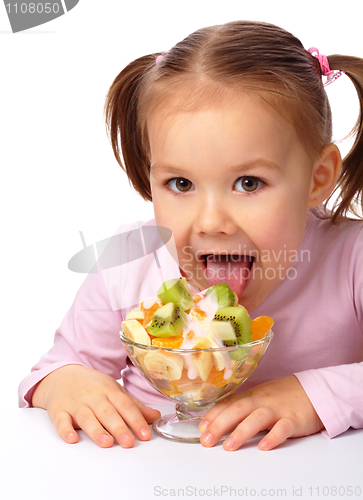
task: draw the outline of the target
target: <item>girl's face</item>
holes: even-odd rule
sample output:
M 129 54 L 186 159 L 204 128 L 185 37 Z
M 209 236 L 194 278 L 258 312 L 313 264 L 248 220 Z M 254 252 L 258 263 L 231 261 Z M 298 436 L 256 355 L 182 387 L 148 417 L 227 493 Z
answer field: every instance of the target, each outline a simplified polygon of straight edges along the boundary
M 161 106 L 153 113 L 148 121 L 151 161 L 151 185 L 156 223 L 171 229 L 176 243 L 180 267 L 184 275 L 195 280 L 204 288 L 219 282 L 228 282 L 240 297 L 239 302 L 250 310 L 260 304 L 265 298 L 286 277 L 292 279 L 297 276 L 286 272 L 292 267 L 303 236 L 312 188 L 312 164 L 296 136 L 294 128 L 282 116 L 256 96 L 240 93 L 238 98 L 224 99 L 217 105 L 186 112 L 171 112 Z

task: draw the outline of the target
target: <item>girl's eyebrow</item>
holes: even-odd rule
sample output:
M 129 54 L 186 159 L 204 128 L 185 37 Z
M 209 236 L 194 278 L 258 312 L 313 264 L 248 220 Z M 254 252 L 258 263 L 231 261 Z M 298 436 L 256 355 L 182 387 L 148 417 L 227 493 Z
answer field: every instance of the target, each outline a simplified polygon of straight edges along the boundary
M 270 160 L 268 160 L 261 158 L 259 158 L 254 160 L 232 166 L 225 168 L 231 172 L 241 173 L 245 174 L 257 169 L 261 170 L 261 168 L 265 171 L 273 170 L 276 171 L 281 172 L 281 167 L 276 163 Z M 186 171 L 181 167 L 173 166 L 168 164 L 154 163 L 151 167 L 152 172 L 155 176 L 166 174 L 180 176 L 182 176 L 184 172 L 187 177 L 191 173 Z
M 155 163 L 151 165 L 150 169 L 153 173 L 153 175 L 166 175 L 164 174 L 180 176 L 182 175 L 184 171 L 182 167 L 172 166 L 168 164 L 156 163 Z M 187 175 L 187 172 L 184 173 Z
M 279 171 L 281 172 L 281 167 L 276 163 L 270 160 L 268 160 L 261 158 L 260 158 L 250 161 L 227 168 L 231 171 L 236 172 L 240 172 L 247 173 L 253 170 L 259 169 L 260 170 L 261 168 L 266 171 L 270 170 Z

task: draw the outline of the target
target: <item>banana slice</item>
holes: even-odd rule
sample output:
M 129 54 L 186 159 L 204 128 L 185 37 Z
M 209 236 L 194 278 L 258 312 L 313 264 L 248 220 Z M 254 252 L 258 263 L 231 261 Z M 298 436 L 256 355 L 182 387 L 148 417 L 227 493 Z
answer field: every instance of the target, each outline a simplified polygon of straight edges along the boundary
M 194 349 L 210 349 L 211 347 L 211 343 L 207 338 L 203 336 L 200 336 L 195 338 L 195 342 L 193 348 Z
M 213 365 L 213 360 L 212 353 L 203 351 L 199 352 L 191 355 L 194 365 L 197 370 L 200 377 L 203 381 L 206 381 L 212 369 Z M 197 337 L 196 342 L 193 348 L 196 349 L 209 349 L 211 346 L 210 342 L 204 337 Z
M 213 352 L 212 355 L 214 361 L 214 365 L 215 365 L 217 370 L 220 371 L 224 369 L 226 367 L 225 354 L 221 352 Z M 218 345 L 213 338 L 212 334 L 208 332 L 206 335 L 206 337 L 209 341 L 211 345 L 212 348 L 216 348 L 220 347 Z
M 201 384 L 199 387 L 184 391 L 181 400 L 184 402 L 190 402 L 194 403 L 203 399 L 202 388 Z
M 217 370 L 220 371 L 225 369 L 226 365 L 225 356 L 223 353 L 219 352 L 214 352 L 216 353 L 212 353 L 214 364 L 215 365 Z
M 144 327 L 140 323 L 140 322 L 135 319 L 131 319 L 123 321 L 121 327 L 125 337 L 132 341 L 140 344 L 151 345 L 151 341 L 149 336 L 147 332 Z
M 144 363 L 145 367 L 152 377 L 156 379 L 167 380 L 172 381 L 181 379 L 183 368 L 183 359 L 180 355 L 172 353 L 157 351 L 148 351 L 144 358 Z
M 130 320 L 133 319 L 141 321 L 141 323 L 144 318 L 144 314 L 141 308 L 134 308 L 129 311 L 126 316 L 126 320 Z
M 215 398 L 218 393 L 220 392 L 220 388 L 218 388 L 211 384 L 205 382 L 199 383 L 198 386 L 194 388 L 187 390 L 183 391 L 182 395 L 180 398 L 181 401 L 188 403 L 196 404 L 199 401 L 205 401 L 206 398 L 210 399 Z

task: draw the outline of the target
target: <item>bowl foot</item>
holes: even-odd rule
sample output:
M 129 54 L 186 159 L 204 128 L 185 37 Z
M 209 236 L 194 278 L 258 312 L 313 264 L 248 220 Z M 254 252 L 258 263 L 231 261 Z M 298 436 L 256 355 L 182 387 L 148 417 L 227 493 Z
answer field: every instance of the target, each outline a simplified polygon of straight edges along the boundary
M 189 419 L 179 419 L 177 413 L 169 415 L 161 417 L 154 422 L 152 426 L 155 432 L 156 432 L 163 437 L 175 441 L 189 443 L 200 443 L 201 432 L 199 431 L 198 426 L 202 418 L 197 419 L 193 418 Z
M 153 422 L 152 427 L 155 432 L 164 438 L 175 441 L 187 443 L 200 443 L 200 439 L 201 433 L 198 427 L 204 416 L 211 407 L 197 409 L 193 408 L 193 410 L 183 405 L 177 405 L 176 409 L 176 413 L 163 416 Z M 225 436 L 220 440 L 223 440 L 227 437 Z

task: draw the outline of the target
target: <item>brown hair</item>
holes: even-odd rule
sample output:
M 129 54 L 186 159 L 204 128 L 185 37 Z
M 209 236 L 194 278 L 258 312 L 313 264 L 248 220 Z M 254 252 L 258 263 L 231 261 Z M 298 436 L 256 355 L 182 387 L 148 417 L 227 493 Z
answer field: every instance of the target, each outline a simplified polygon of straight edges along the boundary
M 151 200 L 149 176 L 150 170 L 146 121 L 151 112 L 161 103 L 192 108 L 202 103 L 206 95 L 210 98 L 228 89 L 242 90 L 254 92 L 280 112 L 294 125 L 300 140 L 311 157 L 317 157 L 325 145 L 332 142 L 332 118 L 329 102 L 323 86 L 319 61 L 305 49 L 297 38 L 279 27 L 264 23 L 238 21 L 198 30 L 173 47 L 157 65 L 155 59 L 159 54 L 150 54 L 134 61 L 121 71 L 114 81 L 107 95 L 105 106 L 106 124 L 116 159 L 127 174 L 132 185 L 144 199 Z M 346 216 L 349 210 L 359 216 L 363 203 L 363 58 L 335 55 L 327 57 L 332 70 L 342 70 L 352 81 L 358 94 L 360 109 L 357 122 L 353 130 L 355 141 L 351 150 L 344 160 L 342 169 L 336 189 L 340 189 L 340 196 L 332 209 L 332 221 L 336 222 Z

